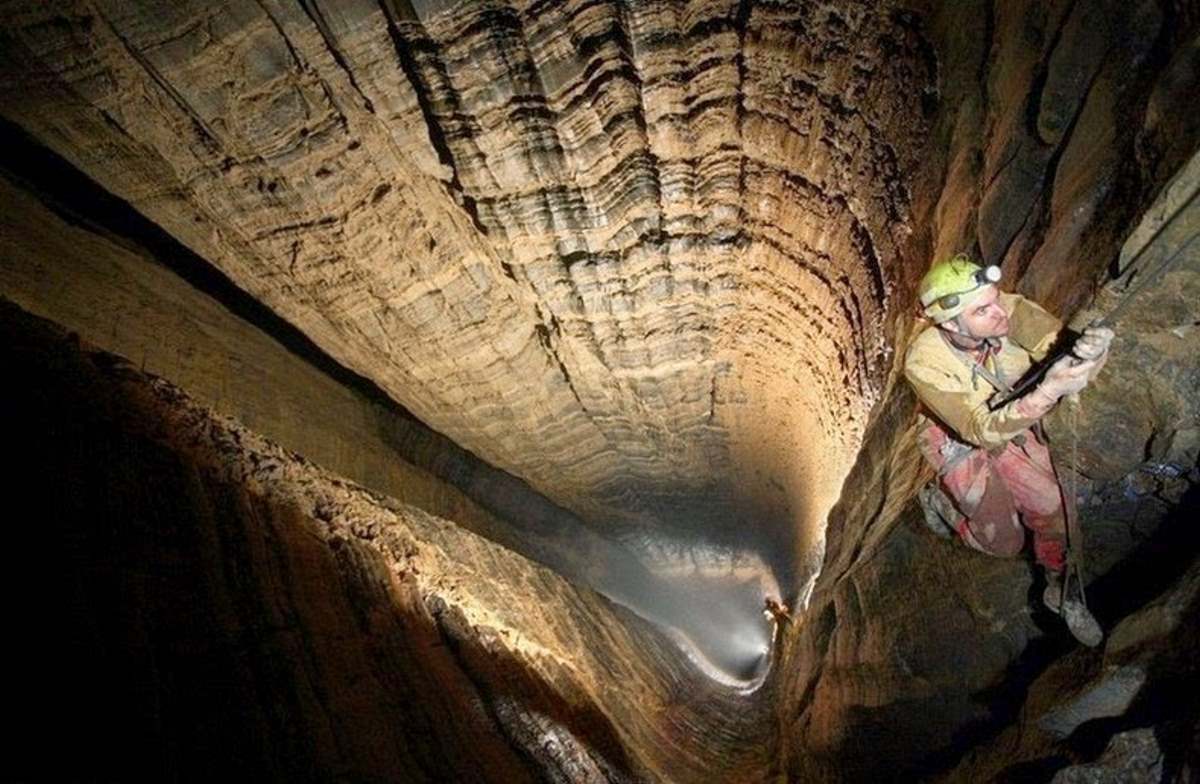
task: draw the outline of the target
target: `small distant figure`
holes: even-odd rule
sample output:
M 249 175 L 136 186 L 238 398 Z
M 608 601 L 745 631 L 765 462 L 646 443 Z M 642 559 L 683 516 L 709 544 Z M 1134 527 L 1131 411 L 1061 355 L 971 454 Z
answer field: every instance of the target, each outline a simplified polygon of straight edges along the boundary
M 782 626 L 791 620 L 791 616 L 790 611 L 787 605 L 769 596 L 764 598 L 764 616 L 773 621 L 780 626 Z

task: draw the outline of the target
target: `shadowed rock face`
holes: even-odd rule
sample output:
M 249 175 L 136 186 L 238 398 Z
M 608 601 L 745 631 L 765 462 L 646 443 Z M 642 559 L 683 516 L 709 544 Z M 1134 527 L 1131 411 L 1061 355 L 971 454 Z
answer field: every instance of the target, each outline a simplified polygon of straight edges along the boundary
M 4 164 L 3 295 L 158 374 L 296 451 L 400 502 L 329 487 L 334 480 L 150 380 L 6 308 L 6 329 L 32 346 L 23 360 L 45 389 L 81 374 L 113 401 L 37 458 L 54 470 L 113 462 L 78 490 L 81 499 L 130 498 L 105 511 L 179 602 L 237 603 L 244 615 L 206 619 L 217 667 L 190 655 L 195 638 L 147 588 L 122 592 L 126 555 L 89 531 L 86 504 L 60 498 L 69 559 L 88 578 L 68 599 L 79 624 L 92 608 L 106 619 L 95 639 L 118 650 L 171 651 L 165 676 L 115 669 L 149 695 L 170 694 L 174 675 L 202 686 L 166 709 L 148 697 L 129 712 L 146 734 L 182 744 L 151 770 L 201 770 L 206 746 L 244 742 L 260 776 L 593 781 L 867 780 L 1041 773 L 1086 776 L 1088 763 L 1138 764 L 1161 748 L 1173 775 L 1196 717 L 1166 717 L 1151 704 L 1164 686 L 1195 674 L 1154 640 L 1195 637 L 1186 621 L 1105 656 L 1149 675 L 1124 716 L 1080 737 L 1009 737 L 1009 723 L 1080 712 L 1057 696 L 1115 689 L 1095 658 L 1073 665 L 1055 628 L 1029 609 L 1027 564 L 985 559 L 918 529 L 911 494 L 924 476 L 908 431 L 914 408 L 894 361 L 913 332 L 913 287 L 931 258 L 964 249 L 1004 268 L 1007 283 L 1069 317 L 1114 273 L 1150 272 L 1197 231 L 1194 202 L 1200 124 L 1188 107 L 1200 88 L 1195 8 L 1158 2 L 473 2 L 41 3 L 0 3 L 0 112 L 13 135 L 46 148 L 159 227 L 121 227 L 89 218 L 88 196 L 64 208 L 49 174 Z M 1194 577 L 1138 616 L 1155 592 L 1107 588 L 1195 505 L 1197 247 L 1180 268 L 1139 293 L 1111 364 L 1074 421 L 1051 421 L 1060 459 L 1079 469 L 1103 619 L 1137 629 L 1163 605 L 1193 617 Z M 264 313 L 235 319 L 165 271 L 190 252 L 191 264 L 210 265 L 307 343 L 264 339 Z M 155 503 L 178 503 L 194 530 L 237 529 L 229 548 L 154 540 Z M 756 690 L 732 687 L 694 654 L 722 645 L 749 650 Z M 438 522 L 415 508 L 449 519 L 637 608 L 665 634 L 516 555 Z M 812 607 L 781 631 L 770 659 L 756 603 L 764 590 Z M 142 471 L 163 476 L 166 502 L 142 497 L 127 477 Z M 47 423 L 84 395 L 73 385 L 39 402 Z M 178 730 L 174 717 L 233 706 L 246 713 Z M 206 693 L 214 669 L 237 672 L 237 689 Z M 275 575 L 259 585 L 224 584 L 244 567 Z M 127 438 L 134 455 L 111 462 L 103 443 Z M 1189 561 L 1185 549 L 1156 582 L 1164 590 Z M 171 582 L 169 565 L 196 552 L 202 561 Z M 1167 722 L 1171 731 L 1151 742 L 1135 729 Z M 305 363 L 314 357 L 343 370 L 322 375 Z M 1003 751 L 962 755 L 996 737 Z M 276 601 L 300 622 L 275 624 Z
M 63 569 L 48 580 L 40 557 L 14 558 L 3 574 L 6 598 L 40 585 L 41 600 L 4 604 L 22 643 L 13 648 L 10 698 L 24 718 L 13 739 L 12 775 L 29 780 L 97 779 L 160 780 L 613 781 L 737 779 L 739 769 L 763 770 L 771 743 L 761 703 L 718 685 L 678 656 L 678 648 L 655 627 L 520 556 L 411 506 L 397 506 L 200 407 L 177 388 L 2 302 L 3 363 L 25 381 L 3 391 L 4 410 L 22 413 L 8 427 L 9 444 L 28 458 L 11 472 L 15 499 L 41 522 L 11 532 L 10 552 L 27 554 L 48 545 Z M 688 730 L 691 723 L 726 727 L 729 741 Z M 62 736 L 73 738 L 72 754 L 52 753 Z

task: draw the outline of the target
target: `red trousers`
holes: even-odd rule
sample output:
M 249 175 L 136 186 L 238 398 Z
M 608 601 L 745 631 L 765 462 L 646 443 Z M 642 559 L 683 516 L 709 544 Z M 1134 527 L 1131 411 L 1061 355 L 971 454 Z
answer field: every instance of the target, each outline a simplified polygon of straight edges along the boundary
M 1065 567 L 1065 512 L 1061 488 L 1047 448 L 1031 430 L 1026 430 L 994 455 L 978 447 L 963 455 L 968 447 L 955 440 L 938 423 L 932 423 L 919 436 L 921 450 L 938 471 L 942 489 L 951 499 L 962 517 L 953 525 L 965 544 L 995 556 L 1014 556 L 1022 550 L 1026 527 L 1032 532 L 1034 553 L 1037 561 L 1050 571 L 1061 572 Z

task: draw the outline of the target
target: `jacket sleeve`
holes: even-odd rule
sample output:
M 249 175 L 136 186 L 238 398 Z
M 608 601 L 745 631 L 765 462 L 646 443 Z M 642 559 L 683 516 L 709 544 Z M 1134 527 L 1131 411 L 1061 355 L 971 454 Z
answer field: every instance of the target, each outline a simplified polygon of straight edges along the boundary
M 914 358 L 905 365 L 905 374 L 922 403 L 939 419 L 954 431 L 961 440 L 985 449 L 1001 447 L 1014 437 L 1033 425 L 1039 418 L 1022 415 L 1017 407 L 1018 401 L 1013 401 L 995 411 L 989 411 L 988 400 L 994 391 L 989 384 L 980 382 L 977 390 L 971 383 L 968 370 L 964 367 L 962 376 Z
M 1002 306 L 1010 313 L 1010 330 L 1008 338 L 1029 352 L 1036 362 L 1044 358 L 1055 341 L 1063 326 L 1059 319 L 1032 301 L 1018 294 L 1012 293 L 1003 293 L 1000 298 Z

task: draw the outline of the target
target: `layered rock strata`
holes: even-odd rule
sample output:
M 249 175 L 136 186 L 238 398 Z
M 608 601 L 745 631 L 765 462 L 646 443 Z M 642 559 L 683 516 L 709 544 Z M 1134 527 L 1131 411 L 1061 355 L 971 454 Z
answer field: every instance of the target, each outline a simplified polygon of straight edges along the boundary
M 733 574 L 740 562 L 722 548 L 754 545 L 796 591 L 821 560 L 825 515 L 853 459 L 845 493 L 829 517 L 828 553 L 807 614 L 783 636 L 773 719 L 712 689 L 656 633 L 519 559 L 481 542 L 483 566 L 460 572 L 450 557 L 431 571 L 455 575 L 459 616 L 441 611 L 450 589 L 384 558 L 403 591 L 394 601 L 413 639 L 455 640 L 456 665 L 438 645 L 412 652 L 399 632 L 371 651 L 403 650 L 400 670 L 450 672 L 436 687 L 401 685 L 416 713 L 391 712 L 387 688 L 359 692 L 335 650 L 304 658 L 302 645 L 251 650 L 276 689 L 244 703 L 279 717 L 321 715 L 288 693 L 307 689 L 371 703 L 339 749 L 403 720 L 412 732 L 324 754 L 337 743 L 310 744 L 313 765 L 412 747 L 394 762 L 363 769 L 444 774 L 429 752 L 446 753 L 454 776 L 751 781 L 764 774 L 798 781 L 951 777 L 968 747 L 1005 736 L 1022 715 L 1042 717 L 1057 684 L 1087 690 L 1055 668 L 1071 646 L 1053 620 L 1031 610 L 1032 575 L 1023 561 L 991 561 L 919 529 L 912 495 L 924 477 L 910 437 L 914 400 L 896 381 L 915 285 L 930 257 L 964 249 L 1002 265 L 1010 284 L 1067 317 L 1092 298 L 1111 264 L 1147 272 L 1192 232 L 1152 212 L 1135 245 L 1151 249 L 1135 263 L 1119 252 L 1133 225 L 1200 142 L 1196 113 L 1182 110 L 1198 91 L 1197 13 L 1187 2 L 665 3 L 197 3 L 170 6 L 78 1 L 56 6 L 9 0 L 0 33 L 0 113 L 160 225 L 337 358 L 460 444 L 516 474 L 605 531 L 619 532 L 669 571 L 699 554 Z M 1089 577 L 1102 621 L 1111 624 L 1147 597 L 1129 586 L 1148 584 L 1140 556 L 1168 583 L 1182 565 L 1162 556 L 1195 544 L 1163 537 L 1195 509 L 1195 272 L 1174 273 L 1139 293 L 1106 375 L 1082 398 L 1078 485 L 1087 517 Z M 1154 754 L 1134 715 L 1090 728 L 1101 732 L 1044 744 L 1041 738 L 1014 749 L 1010 760 L 975 756 L 956 771 L 1088 775 L 1086 767 Z M 210 467 L 242 452 L 228 437 L 210 450 L 157 433 L 158 442 Z M 236 663 L 249 641 L 273 640 L 293 627 L 273 622 L 238 631 L 220 653 Z M 479 628 L 529 632 L 541 659 L 516 642 L 499 648 L 473 640 Z M 116 610 L 114 650 L 154 637 Z M 295 530 L 342 530 L 306 499 Z M 422 703 L 488 716 L 443 729 Z M 274 617 L 276 586 L 247 601 L 247 618 Z M 91 438 L 70 436 L 82 466 L 108 463 Z M 292 749 L 280 720 L 247 749 Z M 239 496 L 255 470 L 236 471 L 220 490 L 185 497 Z M 136 590 L 95 608 L 142 607 Z M 274 777 L 295 772 L 274 756 L 258 768 Z M 517 585 L 551 597 L 541 616 Z M 326 620 L 343 624 L 359 599 L 346 599 Z M 234 576 L 256 561 L 232 546 Z M 363 640 L 358 631 L 330 626 L 337 640 Z M 169 565 L 185 560 L 172 552 L 147 551 Z M 444 634 L 437 617 L 468 618 Z M 254 492 L 293 494 L 290 481 Z M 256 506 L 246 525 L 276 518 Z
M 688 536 L 765 540 L 787 568 L 792 546 L 811 551 L 886 369 L 887 306 L 910 226 L 908 184 L 933 96 L 936 61 L 915 15 L 900 4 L 590 3 L 183 3 L 164 8 L 81 0 L 65 6 L 6 2 L 0 103 L 3 113 L 218 267 L 345 365 L 369 378 L 433 428 L 608 530 L 667 525 Z
M 321 465 L 400 502 L 443 517 L 541 563 L 581 585 L 592 587 L 675 633 L 682 648 L 716 677 L 748 681 L 765 668 L 770 629 L 760 614 L 763 593 L 780 593 L 762 559 L 717 549 L 665 545 L 650 537 L 637 541 L 639 554 L 605 537 L 516 478 L 485 463 L 417 421 L 361 379 L 351 377 L 293 331 L 222 281 L 202 274 L 208 266 L 119 203 L 17 134 L 6 134 L 0 160 L 0 197 L 6 206 L 0 217 L 0 294 L 187 390 L 197 399 Z
M 555 507 L 520 481 L 484 463 L 414 419 L 360 379 L 350 377 L 282 324 L 273 321 L 218 282 L 194 274 L 204 264 L 83 179 L 58 169 L 65 164 L 10 133 L 0 165 L 0 198 L 6 206 L 0 218 L 0 293 L 30 312 L 50 319 L 90 342 L 182 387 L 194 398 L 328 469 L 399 501 L 455 522 L 587 584 L 617 583 L 602 567 L 624 560 L 632 562 L 625 575 L 637 568 L 632 554 L 590 532 L 574 515 Z M 643 570 L 636 574 L 643 586 L 654 578 Z

